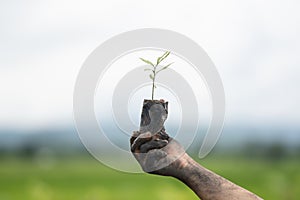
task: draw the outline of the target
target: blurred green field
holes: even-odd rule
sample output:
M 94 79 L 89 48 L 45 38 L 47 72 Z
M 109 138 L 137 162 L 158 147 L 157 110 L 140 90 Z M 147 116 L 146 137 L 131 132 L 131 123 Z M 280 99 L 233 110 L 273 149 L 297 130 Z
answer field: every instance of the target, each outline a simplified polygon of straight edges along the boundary
M 188 200 L 198 199 L 195 194 L 180 182 L 172 178 L 145 174 L 131 174 L 119 172 L 108 168 L 102 165 L 97 161 L 89 157 L 75 157 L 66 159 L 60 159 L 50 164 L 44 165 L 38 164 L 34 161 L 30 161 L 25 159 L 1 159 L 0 172 L 0 200 L 91 200 L 95 199 L 108 200 L 133 200 L 138 199 L 149 200 L 155 199 L 160 200 L 175 199 Z M 270 199 L 274 200 L 279 199 L 291 200 L 300 198 L 300 161 L 296 160 L 282 160 L 278 162 L 268 162 L 260 160 L 233 158 L 225 158 L 216 157 L 205 159 L 201 161 L 202 165 L 244 187 L 266 199 Z

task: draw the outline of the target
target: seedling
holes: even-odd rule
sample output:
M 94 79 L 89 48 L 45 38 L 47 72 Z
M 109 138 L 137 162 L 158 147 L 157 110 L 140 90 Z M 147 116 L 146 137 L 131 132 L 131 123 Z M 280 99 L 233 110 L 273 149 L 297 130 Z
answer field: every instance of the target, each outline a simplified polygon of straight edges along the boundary
M 151 73 L 150 72 L 149 76 L 152 81 L 152 101 L 154 98 L 154 91 L 156 87 L 155 82 L 157 74 L 162 71 L 168 68 L 172 63 L 170 63 L 166 65 L 160 65 L 160 63 L 168 57 L 170 53 L 170 51 L 166 51 L 163 55 L 157 58 L 156 63 L 157 64 L 152 64 L 154 63 L 150 61 L 143 58 L 140 58 L 142 61 L 149 65 L 150 68 L 145 68 L 144 71 L 150 71 Z

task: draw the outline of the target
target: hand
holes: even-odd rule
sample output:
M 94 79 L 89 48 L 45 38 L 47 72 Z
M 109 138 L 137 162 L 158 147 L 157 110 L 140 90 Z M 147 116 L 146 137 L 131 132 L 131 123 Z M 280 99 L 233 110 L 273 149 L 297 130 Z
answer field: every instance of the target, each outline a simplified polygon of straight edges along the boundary
M 170 137 L 163 131 L 163 133 L 160 132 L 154 135 L 148 132 L 142 134 L 139 132 L 134 132 L 130 140 L 131 150 L 133 154 L 145 172 L 155 174 L 166 176 L 171 176 L 176 177 L 180 169 L 185 165 L 186 161 L 187 154 L 185 152 L 183 148 L 177 141 Z
M 207 200 L 231 200 L 235 199 L 252 200 L 259 200 L 261 198 L 243 188 L 212 172 L 201 166 L 186 154 L 182 146 L 175 140 L 169 137 L 163 130 L 154 135 L 149 132 L 144 133 L 134 132 L 134 133 L 130 140 L 131 146 L 131 150 L 137 160 L 145 172 L 165 176 L 171 176 L 180 180 L 194 191 L 200 199 Z

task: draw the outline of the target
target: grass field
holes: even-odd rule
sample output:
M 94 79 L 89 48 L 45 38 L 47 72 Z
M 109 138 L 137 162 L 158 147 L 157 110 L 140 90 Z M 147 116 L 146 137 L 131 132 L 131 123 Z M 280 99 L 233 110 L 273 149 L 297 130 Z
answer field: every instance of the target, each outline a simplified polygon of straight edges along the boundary
M 2 159 L 0 167 L 0 200 L 92 200 L 96 199 L 107 200 L 150 200 L 154 199 L 161 200 L 174 199 L 189 200 L 198 199 L 194 193 L 181 183 L 173 178 L 144 174 L 131 174 L 119 172 L 108 168 L 102 165 L 97 161 L 89 157 L 73 158 L 66 159 L 60 159 L 53 163 L 44 166 L 35 162 L 23 159 Z M 300 198 L 300 161 L 294 160 L 283 160 L 279 162 L 268 162 L 256 160 L 249 160 L 233 158 L 207 158 L 200 162 L 206 167 L 250 190 L 256 193 L 265 199 L 277 200 L 291 200 Z

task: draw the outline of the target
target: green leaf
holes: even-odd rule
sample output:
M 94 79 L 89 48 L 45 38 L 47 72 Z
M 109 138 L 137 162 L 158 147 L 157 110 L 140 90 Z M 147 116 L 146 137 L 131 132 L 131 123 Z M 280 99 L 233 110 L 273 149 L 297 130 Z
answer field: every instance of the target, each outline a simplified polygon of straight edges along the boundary
M 148 60 L 141 58 L 139 59 L 146 63 L 154 67 L 154 64 Z
M 154 78 L 152 74 L 149 75 L 149 76 L 151 80 L 154 80 Z
M 152 71 L 154 74 L 154 70 L 152 69 L 147 68 L 143 70 L 146 71 Z
M 168 56 L 170 53 L 170 51 L 166 51 L 162 56 L 157 59 L 157 64 L 155 65 L 157 65 L 161 62 L 167 57 L 168 57 Z
M 167 69 L 169 66 L 173 64 L 173 63 L 174 62 L 170 63 L 162 68 L 160 70 L 156 72 L 156 74 L 163 70 Z

